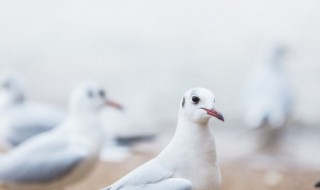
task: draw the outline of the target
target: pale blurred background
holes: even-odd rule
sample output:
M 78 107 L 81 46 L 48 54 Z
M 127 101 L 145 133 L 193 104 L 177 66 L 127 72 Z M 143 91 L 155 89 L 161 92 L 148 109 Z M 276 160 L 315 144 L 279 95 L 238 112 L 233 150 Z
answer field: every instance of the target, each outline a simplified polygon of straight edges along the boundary
M 125 133 L 147 133 L 158 134 L 162 131 L 169 131 L 168 136 L 174 130 L 180 98 L 190 87 L 201 86 L 211 89 L 216 95 L 216 104 L 227 120 L 224 124 L 214 122 L 217 129 L 216 141 L 223 170 L 225 185 L 223 189 L 313 189 L 313 181 L 320 178 L 320 127 L 320 101 L 318 101 L 320 76 L 320 4 L 319 0 L 293 1 L 257 1 L 249 0 L 241 1 L 175 0 L 149 1 L 145 0 L 127 1 L 103 0 L 81 1 L 70 0 L 58 1 L 0 1 L 0 70 L 14 69 L 24 78 L 28 96 L 33 99 L 46 101 L 57 104 L 66 109 L 69 94 L 75 85 L 86 79 L 96 79 L 106 87 L 109 96 L 123 104 L 127 110 L 122 116 L 118 113 L 105 113 L 106 131 Z M 301 153 L 297 157 L 299 169 L 293 167 L 294 175 L 279 162 L 273 160 L 271 166 L 281 165 L 270 171 L 264 171 L 269 165 L 263 161 L 256 163 L 259 167 L 252 166 L 252 172 L 245 167 L 234 164 L 246 156 L 251 157 L 248 150 L 254 142 L 250 140 L 252 132 L 246 130 L 243 123 L 244 107 L 244 86 L 247 76 L 255 65 L 261 60 L 266 49 L 265 44 L 271 40 L 279 40 L 289 49 L 284 62 L 284 67 L 293 89 L 295 102 L 293 113 L 290 122 L 293 127 L 288 131 L 289 147 Z M 129 166 L 121 164 L 111 166 L 103 164 L 95 174 L 74 189 L 89 189 L 100 188 L 110 183 L 151 156 L 147 156 L 138 156 L 133 164 L 128 157 Z M 120 173 L 113 176 L 110 167 Z M 295 139 L 302 143 L 290 143 Z M 223 160 L 231 160 L 228 164 Z

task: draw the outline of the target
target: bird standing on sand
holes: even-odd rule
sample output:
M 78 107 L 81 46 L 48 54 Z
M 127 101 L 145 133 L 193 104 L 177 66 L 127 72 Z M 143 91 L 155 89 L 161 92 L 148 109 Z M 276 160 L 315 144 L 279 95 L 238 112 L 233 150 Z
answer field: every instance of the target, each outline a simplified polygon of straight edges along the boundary
M 59 126 L 52 130 L 37 136 L 31 139 L 7 154 L 0 156 L 0 184 L 10 187 L 20 189 L 53 189 L 62 188 L 66 185 L 82 178 L 91 170 L 97 161 L 102 141 L 102 128 L 101 130 L 98 114 L 102 107 L 107 104 L 117 108 L 121 108 L 118 104 L 109 101 L 103 88 L 95 82 L 91 81 L 79 86 L 72 95 L 69 106 L 69 114 L 66 120 Z
M 103 189 L 106 190 L 220 190 L 221 179 L 220 170 L 217 160 L 214 137 L 211 130 L 208 125 L 209 119 L 214 116 L 220 120 L 224 121 L 222 114 L 217 111 L 214 106 L 215 102 L 215 95 L 210 91 L 203 88 L 193 88 L 187 92 L 183 97 L 180 105 L 179 116 L 176 132 L 172 140 L 166 148 L 155 158 L 149 161 L 131 172 L 110 186 Z
M 278 128 L 284 126 L 292 110 L 293 101 L 292 94 L 289 83 L 283 71 L 282 64 L 282 60 L 284 56 L 286 48 L 276 43 L 274 43 L 269 47 L 266 58 L 253 72 L 247 87 L 246 102 L 247 106 L 247 110 L 245 120 L 248 127 L 253 128 L 257 128 L 267 124 L 274 128 Z

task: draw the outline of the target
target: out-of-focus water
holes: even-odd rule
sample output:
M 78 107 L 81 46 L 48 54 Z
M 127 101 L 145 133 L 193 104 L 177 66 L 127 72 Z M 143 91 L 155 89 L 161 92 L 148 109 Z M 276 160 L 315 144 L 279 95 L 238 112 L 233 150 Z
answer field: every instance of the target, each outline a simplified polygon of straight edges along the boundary
M 109 91 L 109 96 L 123 103 L 127 108 L 127 118 L 135 118 L 145 126 L 153 125 L 153 122 L 174 122 L 176 118 L 180 98 L 185 91 L 194 86 L 204 86 L 216 92 L 217 105 L 224 114 L 227 120 L 241 121 L 243 114 L 243 87 L 247 75 L 255 64 L 260 61 L 265 50 L 264 43 L 271 39 L 280 39 L 290 48 L 285 63 L 285 68 L 294 88 L 296 100 L 294 119 L 307 124 L 315 125 L 319 123 L 320 102 L 318 98 L 319 91 L 320 31 L 320 2 L 316 0 L 300 1 L 274 1 L 258 2 L 250 0 L 242 1 L 185 1 L 179 0 L 149 1 L 145 0 L 129 1 L 102 0 L 84 1 L 69 0 L 65 1 L 46 1 L 35 0 L 31 1 L 0 1 L 0 69 L 14 68 L 25 78 L 29 96 L 36 99 L 48 100 L 62 105 L 66 105 L 70 91 L 78 83 L 88 78 L 92 78 L 102 82 Z

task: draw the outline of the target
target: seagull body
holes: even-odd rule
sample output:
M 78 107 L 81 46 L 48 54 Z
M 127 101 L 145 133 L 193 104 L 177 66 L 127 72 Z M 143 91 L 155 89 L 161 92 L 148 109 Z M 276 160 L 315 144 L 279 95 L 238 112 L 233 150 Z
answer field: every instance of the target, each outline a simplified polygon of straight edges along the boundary
M 0 157 L 0 184 L 11 187 L 22 189 L 48 189 L 61 188 L 66 185 L 82 178 L 91 170 L 98 159 L 99 152 L 102 144 L 102 129 L 100 125 L 98 114 L 101 108 L 106 102 L 105 94 L 100 85 L 93 82 L 88 82 L 79 87 L 73 94 L 70 103 L 70 112 L 68 118 L 59 126 L 52 130 L 34 137 L 7 154 Z
M 82 121 L 77 118 L 69 118 L 65 123 L 49 132 L 41 134 L 31 139 L 21 146 L 18 147 L 8 154 L 0 158 L 0 183 L 2 182 L 9 187 L 33 189 L 37 188 L 41 189 L 45 187 L 47 188 L 54 187 L 70 183 L 85 176 L 83 174 L 87 172 L 93 165 L 96 162 L 100 147 L 101 132 L 94 129 L 95 127 L 90 128 L 84 126 L 89 124 L 82 123 Z M 74 134 L 76 129 L 70 126 L 76 126 L 81 129 L 81 133 Z
M 281 59 L 283 55 L 284 48 L 278 45 L 276 46 L 272 46 L 268 53 L 266 60 L 255 69 L 250 79 L 247 91 L 246 97 L 247 107 L 246 120 L 246 124 L 251 128 L 256 128 L 260 127 L 266 123 L 274 128 L 278 128 L 284 125 L 289 116 L 292 109 L 292 103 L 293 105 L 291 89 L 288 82 L 284 73 L 283 74 Z
M 65 117 L 64 113 L 57 108 L 44 104 L 33 102 L 23 102 L 25 103 L 20 103 L 9 108 L 2 112 L 0 120 L 0 125 L 1 137 L 4 142 L 4 144 L 8 144 L 8 146 L 16 146 L 37 135 L 50 130 L 59 125 L 63 121 Z
M 134 170 L 112 185 L 104 189 L 105 190 L 155 190 L 219 190 L 221 182 L 220 170 L 216 156 L 215 143 L 213 135 L 208 125 L 208 122 L 211 116 L 217 117 L 218 119 L 223 120 L 222 115 L 214 109 L 214 96 L 212 92 L 203 88 L 195 88 L 188 91 L 183 97 L 179 113 L 179 118 L 175 135 L 169 144 L 158 156 Z
M 30 101 L 26 99 L 24 91 L 18 79 L 15 75 L 10 74 L 2 76 L 0 83 L 0 138 L 1 144 L 8 148 L 19 145 L 30 138 L 34 136 L 52 129 L 58 125 L 64 120 L 65 116 L 63 112 L 57 108 L 53 106 L 41 103 Z

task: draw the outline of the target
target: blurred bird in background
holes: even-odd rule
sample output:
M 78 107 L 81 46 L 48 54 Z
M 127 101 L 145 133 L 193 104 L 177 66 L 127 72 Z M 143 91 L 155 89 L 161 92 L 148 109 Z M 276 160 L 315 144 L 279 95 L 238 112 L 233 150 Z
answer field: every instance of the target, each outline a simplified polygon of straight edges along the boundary
M 257 128 L 267 124 L 274 128 L 277 128 L 283 126 L 292 110 L 293 101 L 292 97 L 292 93 L 289 84 L 285 75 L 283 71 L 282 59 L 285 53 L 286 49 L 285 47 L 276 43 L 271 45 L 270 49 L 268 50 L 266 59 L 256 68 L 252 74 L 249 82 L 250 82 L 247 93 L 247 105 L 246 120 L 247 126 L 253 128 Z
M 105 91 L 100 84 L 90 81 L 78 87 L 72 94 L 69 105 L 69 115 L 63 123 L 52 130 L 41 134 L 27 141 L 23 144 L 10 152 L 0 157 L 0 184 L 10 188 L 27 189 L 41 189 L 62 188 L 66 185 L 80 179 L 89 173 L 97 161 L 99 153 L 102 143 L 103 135 L 98 115 L 102 107 L 108 105 L 120 109 L 121 106 L 109 100 Z
M 269 131 L 271 135 L 265 135 L 268 140 L 264 144 L 269 145 L 273 141 L 275 142 L 280 130 L 277 130 L 285 125 L 292 111 L 293 105 L 293 95 L 290 86 L 283 69 L 283 59 L 287 49 L 281 44 L 273 41 L 267 48 L 266 56 L 263 60 L 252 73 L 248 82 L 246 93 L 246 112 L 245 119 L 246 125 L 250 128 L 255 129 L 260 127 L 267 126 L 271 128 Z
M 2 149 L 7 149 L 19 145 L 30 138 L 34 136 L 52 129 L 63 121 L 65 114 L 64 112 L 53 106 L 48 104 L 32 101 L 27 98 L 20 78 L 14 73 L 12 71 L 3 73 L 0 78 L 0 140 Z

